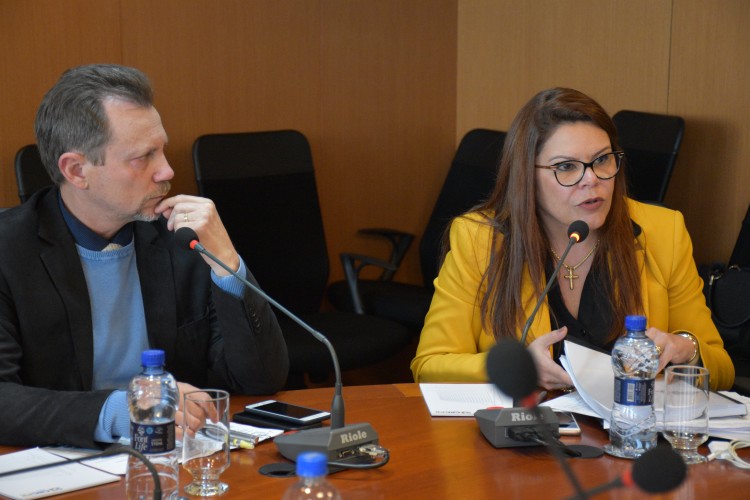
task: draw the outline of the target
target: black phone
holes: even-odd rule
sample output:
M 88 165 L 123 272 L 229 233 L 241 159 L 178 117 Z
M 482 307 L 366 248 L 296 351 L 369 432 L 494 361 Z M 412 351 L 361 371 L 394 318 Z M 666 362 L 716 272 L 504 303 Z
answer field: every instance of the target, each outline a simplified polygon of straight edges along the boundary
M 281 420 L 295 424 L 301 425 L 317 423 L 330 418 L 329 412 L 274 400 L 267 400 L 261 402 L 250 404 L 245 406 L 245 412 L 258 415 L 269 418 Z
M 559 423 L 559 435 L 581 435 L 581 429 L 576 420 L 573 413 L 565 411 L 554 411 L 555 415 L 558 417 Z

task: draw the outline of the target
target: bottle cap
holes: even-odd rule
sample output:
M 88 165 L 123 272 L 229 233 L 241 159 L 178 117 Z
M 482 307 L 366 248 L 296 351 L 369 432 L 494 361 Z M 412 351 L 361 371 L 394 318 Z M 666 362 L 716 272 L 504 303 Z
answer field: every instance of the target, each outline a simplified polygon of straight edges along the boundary
M 630 315 L 625 317 L 625 329 L 628 330 L 641 331 L 645 331 L 647 323 L 646 321 L 646 317 L 641 315 Z
M 313 477 L 326 475 L 327 471 L 327 458 L 323 453 L 317 452 L 303 452 L 297 456 L 296 470 L 296 474 L 301 477 Z
M 142 352 L 141 360 L 142 366 L 147 367 L 158 367 L 164 365 L 165 358 L 165 354 L 163 350 L 147 350 Z

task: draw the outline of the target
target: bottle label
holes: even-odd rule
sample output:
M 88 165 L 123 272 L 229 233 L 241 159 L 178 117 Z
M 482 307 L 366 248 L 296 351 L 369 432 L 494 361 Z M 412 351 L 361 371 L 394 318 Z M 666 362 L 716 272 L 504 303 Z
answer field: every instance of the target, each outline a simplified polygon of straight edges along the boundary
M 148 454 L 169 452 L 175 449 L 175 425 L 174 421 L 157 424 L 142 424 L 131 421 L 131 444 L 132 448 L 139 452 Z
M 614 387 L 614 403 L 629 406 L 635 406 L 652 405 L 654 401 L 654 391 L 655 383 L 654 379 L 631 379 L 616 377 Z

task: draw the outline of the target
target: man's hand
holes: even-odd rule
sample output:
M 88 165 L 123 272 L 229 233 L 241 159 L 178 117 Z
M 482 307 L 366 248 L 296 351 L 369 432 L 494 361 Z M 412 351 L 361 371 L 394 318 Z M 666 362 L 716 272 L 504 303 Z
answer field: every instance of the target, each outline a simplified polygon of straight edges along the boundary
M 240 263 L 239 257 L 219 216 L 214 203 L 210 199 L 186 195 L 179 195 L 162 200 L 155 208 L 155 212 L 167 218 L 167 226 L 169 230 L 175 231 L 181 227 L 191 227 L 199 237 L 201 243 L 209 252 L 228 265 L 231 269 L 238 270 Z M 205 260 L 217 275 L 224 276 L 229 274 L 226 270 L 211 260 L 204 256 Z

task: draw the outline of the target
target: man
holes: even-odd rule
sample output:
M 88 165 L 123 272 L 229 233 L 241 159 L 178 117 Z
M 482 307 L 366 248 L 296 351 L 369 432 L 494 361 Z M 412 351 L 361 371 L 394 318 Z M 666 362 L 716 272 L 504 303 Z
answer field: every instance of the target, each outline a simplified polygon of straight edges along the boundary
M 174 173 L 163 154 L 168 139 L 153 103 L 149 79 L 136 69 L 113 65 L 90 65 L 68 70 L 44 97 L 34 125 L 42 159 L 56 187 L 42 190 L 21 206 L 0 214 L 4 236 L 0 251 L 0 444 L 26 446 L 59 443 L 88 447 L 129 436 L 129 419 L 125 392 L 129 379 L 140 370 L 140 352 L 151 347 L 165 350 L 167 368 L 180 383 L 180 391 L 219 385 L 237 393 L 270 394 L 282 388 L 288 372 L 287 348 L 270 306 L 212 261 L 175 244 L 174 231 L 183 226 L 195 230 L 205 248 L 243 275 L 253 279 L 235 250 L 212 201 L 194 196 L 167 196 Z

